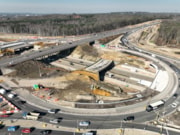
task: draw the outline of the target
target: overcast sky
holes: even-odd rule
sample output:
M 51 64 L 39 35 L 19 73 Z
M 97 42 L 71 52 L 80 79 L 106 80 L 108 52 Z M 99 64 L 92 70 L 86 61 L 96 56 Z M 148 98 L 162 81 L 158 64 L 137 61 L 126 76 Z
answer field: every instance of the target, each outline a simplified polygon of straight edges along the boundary
M 89 13 L 118 12 L 135 11 L 156 12 L 180 12 L 180 0 L 0 0 L 0 12 L 12 12 L 10 13 L 18 12 L 23 13 L 27 12 L 32 13 Z

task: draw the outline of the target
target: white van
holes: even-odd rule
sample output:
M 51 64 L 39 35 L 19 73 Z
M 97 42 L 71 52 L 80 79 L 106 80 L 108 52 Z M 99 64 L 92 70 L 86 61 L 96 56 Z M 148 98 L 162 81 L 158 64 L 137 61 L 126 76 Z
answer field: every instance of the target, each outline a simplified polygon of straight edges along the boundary
M 10 98 L 14 98 L 16 96 L 12 93 L 9 93 L 7 96 Z
M 80 121 L 79 124 L 79 126 L 86 126 L 86 127 L 90 125 L 90 121 Z
M 0 88 L 0 94 L 4 95 L 5 93 L 6 95 L 6 90 L 2 88 Z

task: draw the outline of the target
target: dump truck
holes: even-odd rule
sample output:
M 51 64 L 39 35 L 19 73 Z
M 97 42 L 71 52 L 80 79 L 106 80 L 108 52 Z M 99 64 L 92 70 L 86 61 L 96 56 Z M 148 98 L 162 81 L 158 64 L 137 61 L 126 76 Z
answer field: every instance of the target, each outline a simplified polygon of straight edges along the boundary
M 41 113 L 29 112 L 23 112 L 23 117 L 24 119 L 33 120 L 37 120 L 39 118 L 40 114 Z

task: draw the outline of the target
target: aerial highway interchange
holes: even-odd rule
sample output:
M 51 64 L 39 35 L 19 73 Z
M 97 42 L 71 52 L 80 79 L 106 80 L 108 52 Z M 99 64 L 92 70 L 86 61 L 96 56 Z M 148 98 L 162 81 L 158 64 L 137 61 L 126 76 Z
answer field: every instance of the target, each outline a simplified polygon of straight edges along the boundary
M 117 108 L 103 109 L 96 113 L 84 113 L 86 109 L 83 110 L 83 114 L 79 109 L 72 110 L 72 112 L 68 109 L 61 107 L 59 112 L 55 114 L 48 114 L 47 111 L 50 108 L 58 108 L 58 105 L 47 104 L 43 104 L 43 101 L 39 101 L 39 105 L 35 105 L 28 99 L 22 97 L 17 92 L 18 96 L 10 100 L 12 103 L 22 110 L 30 112 L 35 110 L 41 113 L 43 117 L 40 117 L 39 121 L 46 122 L 48 123 L 50 119 L 55 118 L 60 118 L 62 119 L 60 123 L 55 125 L 60 125 L 65 127 L 80 128 L 77 123 L 82 120 L 89 121 L 92 123 L 86 128 L 95 130 L 98 129 L 102 129 L 125 128 L 131 128 L 144 129 L 157 132 L 160 132 L 159 128 L 154 126 L 148 125 L 145 122 L 151 121 L 165 115 L 172 113 L 175 110 L 169 105 L 176 101 L 180 101 L 180 97 L 175 98 L 173 97 L 174 93 L 180 95 L 179 81 L 179 77 L 180 69 L 173 65 L 172 61 L 180 62 L 176 60 L 169 58 L 147 51 L 143 50 L 139 51 L 140 49 L 127 42 L 128 40 L 128 34 L 135 31 L 158 24 L 158 21 L 152 23 L 134 27 L 132 28 L 124 28 L 117 30 L 113 31 L 94 34 L 90 35 L 86 38 L 66 44 L 58 46 L 55 46 L 37 51 L 30 54 L 25 54 L 10 58 L 0 60 L 0 67 L 4 67 L 13 65 L 32 59 L 34 59 L 59 52 L 60 51 L 66 50 L 70 48 L 73 48 L 83 43 L 95 41 L 95 40 L 114 35 L 125 33 L 124 39 L 121 39 L 125 46 L 130 49 L 124 51 L 144 57 L 149 57 L 149 59 L 152 59 L 164 67 L 168 73 L 170 78 L 167 86 L 165 90 L 151 99 L 153 101 L 157 101 L 163 99 L 165 100 L 165 104 L 163 108 L 155 110 L 151 112 L 147 112 L 145 109 L 148 104 L 149 104 L 149 100 L 147 101 L 140 102 L 136 104 L 121 107 Z M 14 113 L 10 118 L 14 119 L 18 119 L 22 118 L 22 113 Z M 125 122 L 124 119 L 125 118 L 133 115 L 135 118 L 133 122 Z M 176 135 L 180 134 L 178 132 L 169 130 L 169 134 Z M 52 131 L 52 135 L 61 134 L 61 131 Z M 39 134 L 40 130 L 35 131 L 31 134 Z M 26 100 L 26 103 L 17 102 L 22 100 Z M 73 133 L 66 132 L 65 134 L 69 135 Z M 136 108 L 137 110 L 133 112 L 133 108 Z M 166 131 L 164 130 L 161 132 L 166 133 Z M 5 129 L 0 130 L 6 132 Z M 14 133 L 14 135 L 19 133 L 20 132 Z M 75 134 L 80 134 L 79 132 Z M 92 112 L 93 110 L 89 111 Z

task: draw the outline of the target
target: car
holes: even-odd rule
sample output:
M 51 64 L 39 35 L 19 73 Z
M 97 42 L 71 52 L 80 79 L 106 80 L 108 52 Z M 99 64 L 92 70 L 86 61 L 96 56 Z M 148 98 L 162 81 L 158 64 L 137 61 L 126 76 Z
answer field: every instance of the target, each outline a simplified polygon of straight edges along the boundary
M 52 119 L 48 122 L 56 124 L 60 122 L 60 119 Z
M 178 96 L 178 94 L 176 92 L 173 96 L 173 98 L 177 98 Z
M 25 128 L 20 131 L 23 133 L 31 133 L 31 129 L 29 128 Z
M 90 125 L 90 121 L 80 121 L 79 124 L 79 126 L 89 126 Z
M 51 130 L 43 130 L 39 132 L 41 133 L 39 134 L 43 135 L 47 135 L 51 133 Z
M 172 108 L 176 108 L 177 106 L 177 102 L 176 104 L 175 102 L 171 104 L 171 106 Z
M 9 126 L 7 129 L 7 131 L 16 131 L 18 127 L 16 126 Z
M 10 65 L 14 63 L 14 61 L 10 61 L 9 64 Z
M 26 102 L 27 101 L 20 100 L 16 102 L 19 104 L 25 104 Z
M 74 63 L 72 62 L 70 62 L 70 65 L 74 65 Z
M 57 113 L 59 111 L 56 109 L 50 109 L 49 108 L 48 113 L 53 114 Z
M 133 116 L 129 116 L 125 118 L 124 117 L 124 121 L 131 121 L 135 119 L 135 117 Z
M 3 88 L 0 88 L 0 94 L 4 95 L 4 93 L 5 95 L 7 91 Z
M 0 115 L 0 117 L 9 117 L 9 115 Z
M 5 126 L 6 125 L 0 124 L 0 129 L 3 129 Z
M 10 93 L 7 95 L 9 99 L 10 97 L 11 99 L 15 97 L 15 94 L 11 93 Z

